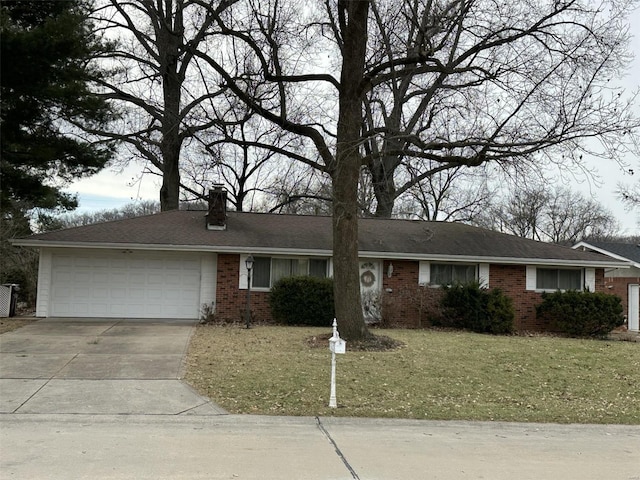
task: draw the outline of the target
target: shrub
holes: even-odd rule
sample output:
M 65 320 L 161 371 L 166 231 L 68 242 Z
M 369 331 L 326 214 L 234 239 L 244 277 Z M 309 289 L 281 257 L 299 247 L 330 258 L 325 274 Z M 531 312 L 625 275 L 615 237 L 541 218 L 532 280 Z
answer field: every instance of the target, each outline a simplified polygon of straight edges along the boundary
M 304 276 L 305 277 L 287 277 L 280 280 L 272 287 L 269 299 L 272 316 L 275 322 L 286 324 L 297 324 L 315 326 L 330 326 L 335 315 L 334 310 L 333 279 Z
M 535 308 L 537 316 L 562 332 L 572 336 L 581 337 L 604 337 L 615 328 L 624 324 L 623 308 L 620 297 L 599 292 L 558 291 L 556 292 L 542 294 L 543 302 Z
M 459 284 L 443 287 L 445 292 L 441 302 L 443 310 L 443 317 L 432 319 L 432 323 L 436 325 L 467 329 L 480 333 L 504 334 L 512 332 L 514 328 L 515 312 L 512 300 L 497 289 L 489 290 L 480 286 L 478 282 Z
M 200 324 L 212 324 L 216 322 L 215 309 L 215 302 L 207 303 L 202 304 L 200 311 Z

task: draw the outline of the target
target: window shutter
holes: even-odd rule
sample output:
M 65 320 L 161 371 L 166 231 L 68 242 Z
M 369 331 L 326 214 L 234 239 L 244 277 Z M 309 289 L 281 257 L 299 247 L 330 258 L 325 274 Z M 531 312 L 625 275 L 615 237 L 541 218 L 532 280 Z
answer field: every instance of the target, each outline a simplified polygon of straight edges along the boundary
M 527 265 L 526 268 L 526 290 L 536 290 L 536 267 L 534 266 Z
M 481 286 L 485 288 L 489 288 L 489 283 L 490 265 L 485 263 L 478 264 L 478 280 Z
M 333 278 L 333 258 L 329 258 L 328 263 L 328 276 L 329 278 Z
M 431 283 L 430 282 L 430 263 L 425 261 L 420 261 L 419 264 L 419 280 L 418 278 L 419 285 L 423 285 Z
M 585 271 L 585 289 L 591 292 L 595 292 L 595 268 L 586 268 Z
M 239 263 L 239 289 L 248 289 L 248 273 L 245 262 L 249 255 L 242 255 L 241 253 Z

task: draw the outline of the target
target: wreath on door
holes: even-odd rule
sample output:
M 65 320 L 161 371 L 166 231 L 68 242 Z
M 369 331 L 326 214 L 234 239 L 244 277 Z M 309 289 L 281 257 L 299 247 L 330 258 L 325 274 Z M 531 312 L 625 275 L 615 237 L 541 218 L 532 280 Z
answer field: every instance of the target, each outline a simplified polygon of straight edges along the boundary
M 364 272 L 363 272 L 360 278 L 361 284 L 366 287 L 370 287 L 374 285 L 376 279 L 375 275 L 372 271 L 368 270 Z

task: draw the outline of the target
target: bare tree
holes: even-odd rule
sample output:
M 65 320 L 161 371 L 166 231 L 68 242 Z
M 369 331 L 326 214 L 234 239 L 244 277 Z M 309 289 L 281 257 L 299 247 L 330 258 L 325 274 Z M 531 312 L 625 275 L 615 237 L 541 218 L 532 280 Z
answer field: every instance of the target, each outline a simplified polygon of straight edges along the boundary
M 264 146 L 329 174 L 332 181 L 332 206 L 336 301 L 336 314 L 342 320 L 341 329 L 346 338 L 357 339 L 368 335 L 361 309 L 358 263 L 358 184 L 362 162 L 361 148 L 362 104 L 366 89 L 365 66 L 370 1 L 340 1 L 332 6 L 327 2 L 326 14 L 337 20 L 330 37 L 341 53 L 342 65 L 339 70 L 339 81 L 334 75 L 336 70 L 328 74 L 311 72 L 318 62 L 313 56 L 322 52 L 327 43 L 322 25 L 313 18 L 318 12 L 313 8 L 306 9 L 298 5 L 269 2 L 259 5 L 249 1 L 244 10 L 236 10 L 234 15 L 218 15 L 218 28 L 234 44 L 242 43 L 247 49 L 241 60 L 234 65 L 224 64 L 208 56 L 201 56 L 224 80 L 226 87 L 255 112 L 289 133 L 302 137 L 315 148 L 314 154 L 276 147 Z M 329 106 L 322 100 L 324 83 L 338 93 L 337 105 Z M 273 88 L 255 88 L 256 81 L 260 84 L 266 80 Z M 326 115 L 327 108 L 335 110 L 336 118 Z M 297 43 L 298 49 L 288 50 L 289 42 Z M 315 99 L 308 96 L 315 92 Z
M 109 131 L 94 132 L 109 138 L 121 141 L 134 158 L 140 158 L 152 165 L 162 176 L 160 200 L 162 210 L 178 209 L 179 204 L 180 182 L 180 158 L 185 142 L 213 126 L 217 120 L 209 114 L 213 103 L 225 90 L 216 85 L 214 72 L 206 69 L 206 64 L 199 61 L 193 50 L 200 48 L 206 51 L 212 47 L 207 42 L 211 35 L 215 16 L 238 0 L 222 0 L 214 5 L 208 1 L 205 9 L 198 0 L 138 0 L 134 1 L 102 0 L 95 6 L 94 21 L 106 38 L 113 39 L 114 48 L 99 60 L 112 66 L 113 74 L 99 81 L 103 96 L 119 107 L 122 120 Z
M 396 217 L 419 219 L 433 221 L 453 221 L 470 223 L 490 206 L 492 196 L 495 189 L 490 187 L 485 169 L 481 168 L 472 170 L 466 167 L 459 167 L 438 172 L 414 185 L 395 201 Z
M 549 188 L 545 185 L 526 188 L 517 188 L 513 191 L 493 204 L 482 218 L 476 219 L 474 223 L 496 230 L 536 240 L 565 244 L 573 244 L 583 238 L 614 236 L 619 227 L 613 215 L 596 201 L 586 198 L 581 194 L 562 187 Z
M 489 2 L 482 0 L 413 0 L 409 2 L 326 0 L 321 4 L 246 0 L 216 17 L 216 27 L 231 48 L 242 51 L 229 62 L 203 55 L 199 56 L 223 78 L 223 85 L 255 113 L 315 147 L 313 154 L 286 149 L 272 149 L 328 174 L 332 180 L 336 298 L 336 312 L 348 337 L 359 338 L 367 334 L 361 315 L 357 269 L 357 236 L 358 192 L 362 166 L 367 166 L 375 188 L 379 215 L 388 216 L 397 197 L 441 170 L 494 163 L 506 169 L 544 157 L 569 165 L 579 163 L 585 137 L 599 137 L 604 148 L 599 155 L 612 156 L 619 149 L 629 148 L 623 134 L 635 134 L 639 122 L 628 109 L 634 98 L 624 98 L 608 88 L 607 81 L 625 66 L 628 31 L 624 18 L 632 6 L 632 0 L 610 0 L 595 8 L 587 1 Z M 398 168 L 407 173 L 397 177 Z M 404 182 L 396 187 L 396 177 Z
M 621 152 L 638 147 L 633 140 L 640 124 L 630 110 L 637 97 L 632 95 L 623 100 L 623 92 L 610 89 L 608 83 L 629 59 L 626 47 L 628 28 L 624 20 L 634 1 L 601 2 L 598 9 L 590 2 L 570 1 L 510 2 L 462 1 L 413 1 L 403 2 L 373 2 L 367 68 L 373 87 L 367 91 L 363 135 L 366 165 L 371 172 L 377 200 L 376 215 L 391 216 L 395 199 L 439 170 L 497 162 L 506 169 L 525 162 L 544 168 L 544 161 L 561 161 L 566 170 L 572 164 L 579 167 L 585 153 L 618 160 Z M 602 143 L 597 151 L 583 140 L 594 137 Z
M 477 220 L 476 223 L 491 229 L 535 240 L 541 240 L 541 219 L 549 200 L 549 195 L 544 188 L 515 189 L 506 198 L 492 206 L 481 219 Z
M 270 187 L 279 168 L 294 169 L 294 161 L 279 155 L 272 149 L 261 148 L 264 144 L 295 149 L 299 147 L 297 138 L 285 135 L 282 130 L 249 110 L 232 97 L 221 98 L 212 114 L 217 118 L 216 124 L 209 131 L 201 132 L 197 139 L 200 146 L 183 157 L 182 166 L 183 178 L 182 183 L 183 191 L 195 198 L 206 198 L 206 194 L 212 183 L 224 185 L 228 190 L 231 202 L 236 211 L 255 210 L 257 205 L 270 201 L 264 198 L 272 195 Z
M 146 200 L 129 203 L 121 208 L 111 209 L 107 209 L 91 212 L 75 212 L 57 216 L 52 219 L 51 228 L 57 229 L 64 228 L 69 228 L 88 225 L 98 223 L 154 214 L 160 211 L 160 206 L 159 202 Z
M 640 181 L 636 181 L 636 184 L 625 184 L 621 182 L 618 184 L 617 193 L 624 203 L 627 211 L 636 213 L 637 222 L 640 226 Z M 636 173 L 636 170 L 632 168 L 628 168 L 625 173 L 633 177 Z M 639 158 L 638 166 L 640 169 L 640 156 Z
M 290 163 L 276 173 L 274 178 L 266 190 L 271 200 L 265 202 L 262 209 L 271 213 L 317 215 L 330 215 L 332 198 L 330 179 L 324 174 L 313 168 Z
M 638 208 L 640 207 L 640 183 L 638 183 L 633 186 L 620 186 L 619 191 L 620 195 L 627 205 L 629 209 Z
M 573 244 L 585 237 L 595 237 L 615 234 L 619 226 L 613 214 L 596 201 L 589 199 L 566 188 L 559 188 L 554 190 L 550 196 L 548 207 L 544 220 L 544 235 L 547 240 L 556 243 Z

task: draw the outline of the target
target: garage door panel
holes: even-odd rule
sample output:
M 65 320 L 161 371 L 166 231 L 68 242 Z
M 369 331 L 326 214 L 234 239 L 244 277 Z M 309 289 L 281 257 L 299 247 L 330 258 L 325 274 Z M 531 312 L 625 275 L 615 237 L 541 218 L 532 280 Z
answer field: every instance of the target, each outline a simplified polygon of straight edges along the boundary
M 57 265 L 62 266 L 73 266 L 73 257 L 66 255 L 57 255 L 56 257 L 56 261 Z
M 129 279 L 128 283 L 134 285 L 138 285 L 143 286 L 146 284 L 147 276 L 144 272 L 138 271 L 132 273 L 129 277 Z
M 101 302 L 105 302 L 109 300 L 109 292 L 107 289 L 103 288 L 99 288 L 91 290 L 90 294 L 91 298 L 93 301 L 92 303 L 98 302 L 103 301 Z
M 49 311 L 55 316 L 89 316 L 151 318 L 165 317 L 184 318 L 197 318 L 199 313 L 200 279 L 200 254 L 164 254 L 137 252 L 126 254 L 119 252 L 100 252 L 86 253 L 82 252 L 77 255 L 54 254 L 52 258 L 52 292 Z
M 55 289 L 55 285 L 59 283 L 66 284 L 71 282 L 74 276 L 72 272 L 70 271 L 56 272 L 54 271 L 53 277 L 54 283 L 54 287 Z

